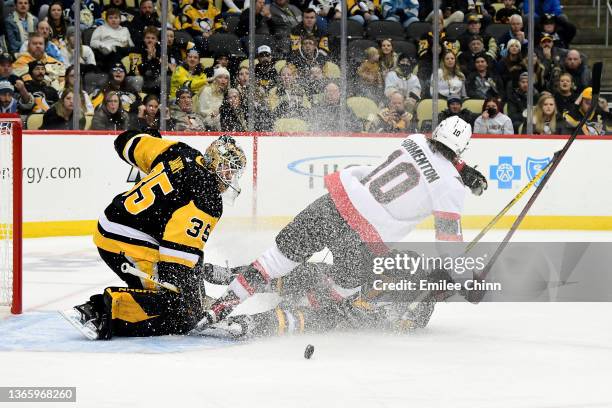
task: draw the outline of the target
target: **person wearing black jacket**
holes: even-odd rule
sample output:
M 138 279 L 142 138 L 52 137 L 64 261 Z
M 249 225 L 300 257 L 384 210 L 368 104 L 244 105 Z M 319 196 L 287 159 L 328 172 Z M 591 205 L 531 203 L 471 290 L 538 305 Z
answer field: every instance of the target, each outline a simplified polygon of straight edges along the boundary
M 140 11 L 127 26 L 134 44 L 140 44 L 144 39 L 146 27 L 153 27 L 160 28 L 161 25 L 152 0 L 141 0 L 139 7 Z
M 61 99 L 45 112 L 41 129 L 46 130 L 74 130 L 73 125 L 73 108 L 74 104 L 73 97 L 73 91 L 63 92 Z M 83 129 L 85 125 L 85 119 L 83 114 L 84 109 L 81 97 L 81 115 L 79 129 Z
M 504 91 L 503 83 L 500 77 L 489 67 L 489 59 L 486 54 L 482 53 L 474 56 L 474 69 L 469 71 L 466 82 L 467 97 L 478 99 L 485 99 L 492 96 L 499 96 L 503 97 Z
M 576 101 L 579 95 L 574 89 L 573 78 L 570 73 L 564 73 L 560 75 L 558 84 L 554 93 L 553 94 L 557 107 L 558 111 L 562 114 L 570 110 L 574 107 Z
M 271 30 L 270 26 L 271 16 L 269 6 L 266 7 L 265 0 L 255 0 L 255 34 L 270 34 Z M 235 33 L 240 38 L 246 37 L 249 33 L 249 18 L 250 12 L 248 7 L 241 14 Z
M 59 100 L 59 96 L 57 90 L 47 84 L 45 80 L 46 70 L 45 64 L 40 61 L 33 61 L 29 63 L 29 75 L 32 79 L 25 82 L 25 87 L 28 92 L 34 96 L 34 102 L 31 112 L 21 112 L 25 114 L 34 113 L 44 113 L 54 104 Z
M 438 114 L 438 123 L 450 117 L 455 116 L 459 117 L 468 123 L 473 127 L 475 119 L 478 115 L 475 114 L 469 110 L 464 108 L 462 110 L 462 102 L 461 98 L 457 95 L 451 95 L 447 100 L 447 108 Z

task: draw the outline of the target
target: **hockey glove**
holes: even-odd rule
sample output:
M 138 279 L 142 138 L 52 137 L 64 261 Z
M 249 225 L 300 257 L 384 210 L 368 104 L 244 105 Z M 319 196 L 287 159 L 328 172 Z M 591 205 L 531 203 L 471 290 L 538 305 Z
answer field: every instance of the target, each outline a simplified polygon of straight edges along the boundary
M 479 196 L 488 188 L 487 178 L 474 167 L 471 167 L 461 160 L 458 159 L 454 164 L 460 175 L 464 184 L 471 190 L 474 195 Z

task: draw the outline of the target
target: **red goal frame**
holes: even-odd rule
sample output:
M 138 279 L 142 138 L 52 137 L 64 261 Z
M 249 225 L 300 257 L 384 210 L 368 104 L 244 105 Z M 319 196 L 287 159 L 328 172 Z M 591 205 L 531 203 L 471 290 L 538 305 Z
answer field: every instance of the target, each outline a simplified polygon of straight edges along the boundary
M 11 168 L 12 176 L 12 186 L 13 194 L 12 198 L 13 212 L 13 221 L 12 234 L 13 246 L 12 295 L 12 302 L 10 306 L 11 314 L 22 314 L 22 221 L 23 217 L 22 196 L 23 192 L 22 187 L 22 122 L 20 116 L 16 114 L 0 114 L 0 122 L 12 122 L 12 128 L 11 134 L 12 142 L 12 162 L 7 166 Z

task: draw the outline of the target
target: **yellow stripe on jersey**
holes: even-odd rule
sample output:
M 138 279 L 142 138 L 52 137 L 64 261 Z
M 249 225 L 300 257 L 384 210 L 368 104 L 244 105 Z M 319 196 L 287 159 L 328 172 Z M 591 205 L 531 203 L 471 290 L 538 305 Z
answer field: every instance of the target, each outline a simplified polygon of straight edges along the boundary
M 159 262 L 159 251 L 152 248 L 128 243 L 104 237 L 97 229 L 94 234 L 93 240 L 96 246 L 111 253 L 119 254 L 123 253 L 126 255 L 135 259 L 144 260 L 154 263 Z
M 197 207 L 192 200 L 188 204 L 176 210 L 166 225 L 163 236 L 163 240 L 197 249 L 201 251 L 210 234 L 218 222 L 218 219 L 206 213 Z M 189 260 L 193 254 L 186 254 L 185 259 Z M 179 256 L 179 251 L 176 251 L 175 256 Z
M 159 316 L 157 315 L 149 316 L 136 301 L 130 293 L 122 292 L 120 287 L 118 292 L 112 291 L 109 287 L 105 290 L 112 299 L 112 319 L 118 319 L 132 323 L 136 323 L 150 319 Z
M 177 143 L 176 141 L 171 141 L 149 136 L 144 133 L 135 136 L 129 140 L 124 147 L 123 156 L 128 162 L 132 162 L 129 156 L 129 151 L 133 149 L 133 156 L 134 160 L 133 164 L 143 171 L 148 174 L 150 172 L 152 163 L 158 156 Z

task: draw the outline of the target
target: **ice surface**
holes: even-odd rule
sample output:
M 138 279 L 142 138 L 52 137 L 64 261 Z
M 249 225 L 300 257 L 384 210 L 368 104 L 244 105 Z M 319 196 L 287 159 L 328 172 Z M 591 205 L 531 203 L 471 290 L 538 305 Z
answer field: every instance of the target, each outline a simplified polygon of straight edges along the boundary
M 25 239 L 24 248 L 24 315 L 0 321 L 0 386 L 77 386 L 77 403 L 52 404 L 69 407 L 401 407 L 495 407 L 563 408 L 612 407 L 610 389 L 612 359 L 612 303 L 503 303 L 475 305 L 456 303 L 438 305 L 428 328 L 417 334 L 401 336 L 370 333 L 337 333 L 329 335 L 307 335 L 234 343 L 199 338 L 119 339 L 104 343 L 85 340 L 55 312 L 79 303 L 106 286 L 121 283 L 100 261 L 90 237 Z M 249 262 L 273 242 L 274 231 L 241 231 L 220 226 L 210 240 L 207 250 L 207 261 L 235 265 Z M 604 233 L 558 231 L 544 232 L 520 231 L 516 240 L 611 241 L 612 235 Z M 308 343 L 316 346 L 312 360 L 303 359 L 303 350 Z M 432 236 L 430 232 L 417 231 L 414 240 Z M 493 231 L 489 239 L 500 239 L 504 231 Z M 2 407 L 23 407 L 36 405 L 3 403 Z M 476 233 L 468 231 L 468 239 Z

